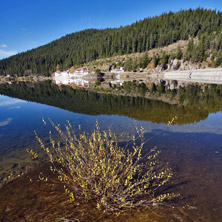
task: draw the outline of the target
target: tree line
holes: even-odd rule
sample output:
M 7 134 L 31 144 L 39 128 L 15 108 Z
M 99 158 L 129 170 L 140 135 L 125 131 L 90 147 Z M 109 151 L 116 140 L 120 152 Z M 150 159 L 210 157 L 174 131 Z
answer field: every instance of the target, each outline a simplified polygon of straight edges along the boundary
M 222 64 L 222 38 L 221 33 L 222 13 L 217 11 L 198 8 L 194 10 L 182 10 L 176 13 L 171 12 L 150 18 L 145 19 L 124 27 L 100 30 L 92 29 L 82 31 L 67 35 L 50 43 L 35 49 L 30 50 L 0 61 L 0 74 L 7 75 L 5 74 L 27 75 L 32 74 L 50 75 L 58 67 L 62 70 L 68 69 L 72 66 L 83 64 L 96 59 L 125 54 L 147 51 L 151 49 L 169 45 L 179 40 L 186 40 L 197 37 L 200 39 L 198 51 L 186 55 L 188 60 L 198 58 L 201 62 L 206 56 L 204 53 L 205 49 L 217 50 L 220 54 L 220 58 L 215 64 Z

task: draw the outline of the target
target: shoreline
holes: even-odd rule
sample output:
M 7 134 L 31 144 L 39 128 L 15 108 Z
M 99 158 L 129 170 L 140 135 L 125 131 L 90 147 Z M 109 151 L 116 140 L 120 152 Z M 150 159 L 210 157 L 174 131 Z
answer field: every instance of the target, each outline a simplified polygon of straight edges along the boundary
M 171 80 L 176 80 L 190 82 L 206 83 L 217 84 L 222 84 L 222 68 L 207 68 L 205 69 L 197 69 L 173 71 L 164 72 L 163 75 L 164 79 Z
M 105 73 L 105 74 L 104 78 L 109 80 L 112 75 L 113 79 L 119 79 L 125 81 L 129 81 L 137 79 L 146 80 L 155 79 L 176 80 L 190 82 L 208 83 L 215 84 L 222 84 L 222 68 L 199 68 L 201 69 L 179 70 L 170 70 L 162 71 L 156 72 L 158 71 L 149 72 L 151 71 L 139 72 L 126 72 L 120 73 L 118 78 L 115 78 L 115 75 L 110 73 Z M 44 76 L 32 75 L 30 76 L 22 76 L 18 77 L 14 76 L 0 76 L 0 83 L 8 82 L 9 83 L 12 81 L 32 81 L 34 82 L 50 80 L 54 80 L 54 79 L 53 75 L 49 77 Z M 97 80 L 96 76 L 89 74 L 78 79 L 93 80 Z

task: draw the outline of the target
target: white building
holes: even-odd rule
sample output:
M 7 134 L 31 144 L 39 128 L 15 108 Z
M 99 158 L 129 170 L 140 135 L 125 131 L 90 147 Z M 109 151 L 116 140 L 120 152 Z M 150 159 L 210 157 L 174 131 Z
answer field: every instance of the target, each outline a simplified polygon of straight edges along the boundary
M 87 68 L 83 67 L 81 68 L 79 68 L 74 71 L 74 75 L 77 76 L 83 76 L 89 74 L 89 70 Z
M 56 71 L 55 74 L 55 78 L 66 78 L 77 77 L 81 77 L 90 73 L 88 69 L 84 67 L 83 68 L 79 68 L 77 69 L 72 73 L 71 74 L 70 70 L 64 71 L 60 72 L 62 71 Z

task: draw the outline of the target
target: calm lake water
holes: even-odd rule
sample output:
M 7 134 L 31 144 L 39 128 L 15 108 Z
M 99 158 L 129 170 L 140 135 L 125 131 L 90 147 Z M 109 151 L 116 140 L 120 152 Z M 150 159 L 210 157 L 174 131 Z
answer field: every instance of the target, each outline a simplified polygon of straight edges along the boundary
M 171 190 L 181 195 L 173 205 L 184 209 L 181 221 L 212 221 L 217 222 L 222 221 L 222 99 L 222 86 L 214 85 L 174 83 L 175 87 L 164 85 L 158 85 L 150 90 L 149 98 L 107 95 L 73 89 L 69 86 L 58 86 L 48 82 L 38 83 L 0 84 L 0 173 L 1 183 L 23 173 L 33 162 L 26 152 L 26 148 L 31 148 L 38 152 L 39 148 L 32 131 L 36 130 L 40 136 L 47 141 L 48 131 L 52 128 L 43 126 L 42 118 L 46 119 L 50 118 L 55 123 L 65 124 L 68 119 L 76 131 L 81 124 L 81 130 L 89 132 L 93 130 L 97 119 L 102 129 L 110 128 L 117 134 L 119 141 L 128 141 L 135 133 L 135 125 L 144 127 L 146 138 L 151 138 L 144 148 L 148 149 L 156 145 L 162 150 L 161 160 L 169 163 L 175 174 Z M 168 127 L 167 122 L 174 116 L 178 117 L 177 123 Z

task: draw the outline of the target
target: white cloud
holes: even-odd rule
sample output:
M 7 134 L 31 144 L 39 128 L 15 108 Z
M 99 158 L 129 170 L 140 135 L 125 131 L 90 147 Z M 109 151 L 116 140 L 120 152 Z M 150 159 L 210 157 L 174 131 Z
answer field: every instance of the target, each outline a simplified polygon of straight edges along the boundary
M 5 49 L 9 47 L 5 44 L 1 44 L 0 47 L 0 59 L 6 58 L 11 56 L 17 54 L 18 52 L 14 50 L 7 50 Z
M 18 53 L 17 51 L 8 51 L 0 49 L 0 59 L 4 58 L 9 57 Z
M 14 118 L 8 118 L 5 120 L 0 122 L 0 127 L 8 125 L 13 119 Z
M 6 57 L 14 55 L 18 53 L 17 51 L 8 51 L 0 49 L 0 57 Z
M 5 44 L 2 44 L 0 47 L 5 48 L 9 47 Z

